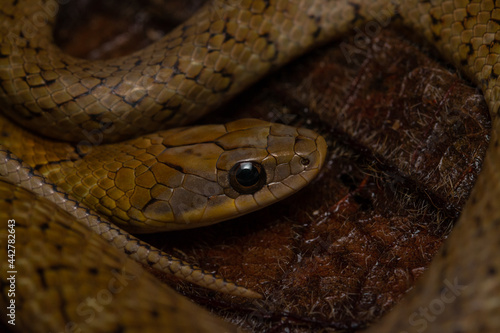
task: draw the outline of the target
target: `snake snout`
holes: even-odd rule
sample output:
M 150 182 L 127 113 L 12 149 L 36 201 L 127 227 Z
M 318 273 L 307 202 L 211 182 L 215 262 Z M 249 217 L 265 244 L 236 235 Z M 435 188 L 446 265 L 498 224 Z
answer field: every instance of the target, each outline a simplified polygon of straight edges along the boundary
M 327 148 L 324 138 L 312 130 L 303 128 L 296 128 L 278 124 L 273 124 L 270 130 L 267 150 L 275 162 L 274 168 L 267 168 L 269 188 L 276 199 L 281 199 L 296 192 L 308 184 L 316 177 L 324 162 Z
M 309 129 L 303 128 L 297 128 L 298 135 L 295 140 L 294 149 L 296 156 L 292 160 L 293 164 L 291 169 L 293 174 L 298 174 L 305 179 L 308 183 L 314 179 L 324 163 L 327 147 L 325 140 L 322 136 Z

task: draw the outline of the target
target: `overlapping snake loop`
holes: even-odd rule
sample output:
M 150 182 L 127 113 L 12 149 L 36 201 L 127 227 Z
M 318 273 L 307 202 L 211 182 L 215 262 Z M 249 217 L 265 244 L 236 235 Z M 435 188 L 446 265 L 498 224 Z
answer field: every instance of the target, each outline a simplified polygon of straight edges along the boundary
M 460 285 L 460 297 L 424 328 L 431 332 L 494 332 L 500 329 L 500 257 L 495 255 L 500 246 L 500 210 L 496 204 L 500 193 L 500 155 L 498 111 L 500 103 L 500 8 L 492 1 L 401 1 L 253 0 L 227 1 L 215 8 L 209 4 L 158 42 L 129 56 L 111 60 L 93 62 L 64 55 L 53 43 L 52 32 L 57 1 L 15 0 L 0 4 L 0 98 L 6 118 L 1 125 L 2 159 L 0 163 L 2 210 L 7 216 L 19 216 L 18 230 L 30 242 L 19 246 L 26 248 L 24 268 L 32 271 L 33 279 L 21 282 L 29 292 L 19 316 L 27 331 L 35 331 L 35 327 L 58 330 L 62 328 L 95 331 L 154 331 L 162 324 L 171 331 L 216 331 L 236 329 L 206 314 L 159 285 L 121 252 L 113 250 L 100 261 L 99 253 L 110 245 L 54 207 L 55 215 L 48 212 L 43 200 L 22 188 L 46 197 L 77 216 L 114 245 L 143 262 L 212 287 L 243 293 L 249 292 L 190 267 L 151 248 L 93 214 L 88 205 L 124 228 L 137 232 L 142 225 L 149 231 L 208 224 L 249 212 L 290 194 L 307 184 L 320 169 L 326 150 L 324 139 L 311 131 L 251 120 L 201 128 L 175 129 L 145 135 L 165 127 L 184 125 L 221 104 L 270 71 L 315 46 L 340 35 L 359 23 L 371 20 L 381 11 L 393 13 L 401 22 L 427 38 L 445 58 L 457 66 L 483 90 L 494 123 L 491 143 L 481 175 L 454 232 L 415 291 L 372 330 L 378 332 L 395 332 L 416 330 L 412 317 L 420 307 L 441 296 L 446 280 Z M 139 281 L 137 286 L 116 294 L 116 307 L 82 322 L 86 308 L 78 302 L 85 295 L 120 287 L 114 282 L 127 279 Z M 123 143 L 87 148 L 76 145 L 90 134 L 100 134 L 111 143 L 133 135 L 144 135 Z M 70 140 L 75 144 L 56 143 L 16 128 L 14 122 L 50 138 Z M 206 316 L 200 327 L 191 320 L 192 315 Z M 6 231 L 2 231 L 2 248 L 7 240 Z M 41 246 L 51 255 L 39 256 Z M 67 287 L 74 282 L 81 288 Z

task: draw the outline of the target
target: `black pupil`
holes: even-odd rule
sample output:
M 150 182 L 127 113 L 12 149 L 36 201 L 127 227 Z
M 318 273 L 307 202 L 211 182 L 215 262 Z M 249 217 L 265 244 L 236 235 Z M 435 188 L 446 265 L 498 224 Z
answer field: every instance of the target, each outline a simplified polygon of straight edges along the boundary
M 242 186 L 247 187 L 255 185 L 259 180 L 260 178 L 260 174 L 258 169 L 250 162 L 245 162 L 240 164 L 236 171 L 235 176 L 238 183 Z

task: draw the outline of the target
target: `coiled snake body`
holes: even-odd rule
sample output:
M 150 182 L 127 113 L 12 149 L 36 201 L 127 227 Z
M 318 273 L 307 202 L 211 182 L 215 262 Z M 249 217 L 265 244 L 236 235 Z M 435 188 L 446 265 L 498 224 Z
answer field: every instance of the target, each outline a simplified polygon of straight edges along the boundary
M 387 332 L 412 331 L 494 332 L 500 329 L 500 258 L 494 256 L 500 245 L 500 211 L 495 204 L 500 191 L 498 120 L 500 60 L 500 9 L 491 1 L 340 1 L 333 3 L 327 0 L 235 1 L 207 6 L 156 44 L 127 57 L 106 61 L 90 62 L 63 55 L 53 43 L 50 35 L 58 2 L 25 0 L 4 2 L 0 8 L 0 101 L 16 112 L 7 117 L 46 136 L 80 142 L 91 136 L 117 141 L 137 130 L 139 134 L 190 121 L 230 98 L 273 68 L 283 64 L 317 44 L 343 34 L 355 24 L 376 19 L 378 13 L 390 13 L 427 38 L 443 56 L 455 64 L 483 90 L 494 123 L 491 143 L 480 178 L 452 235 L 415 291 L 372 330 Z M 177 129 L 148 135 L 114 146 L 92 147 L 54 143 L 33 137 L 3 119 L 1 176 L 46 197 L 68 210 L 116 246 L 140 261 L 218 290 L 250 295 L 249 291 L 199 271 L 142 243 L 93 214 L 80 201 L 99 210 L 110 219 L 133 231 L 145 224 L 148 231 L 194 226 L 185 223 L 208 224 L 250 211 L 288 195 L 306 184 L 317 172 L 323 161 L 326 147 L 323 139 L 311 131 L 251 120 L 204 128 Z M 18 264 L 43 272 L 41 280 L 22 282 L 33 297 L 27 298 L 19 317 L 28 331 L 34 328 L 103 331 L 153 331 L 163 323 L 171 331 L 205 331 L 237 330 L 207 315 L 201 328 L 189 318 L 202 312 L 143 274 L 132 261 L 115 251 L 101 261 L 95 249 L 108 246 L 87 229 L 69 221 L 65 213 L 49 214 L 32 194 L 6 183 L 2 193 L 2 210 L 9 216 L 22 216 L 34 226 L 19 224 L 18 229 L 47 239 L 18 245 L 28 249 L 27 261 Z M 78 304 L 78 296 L 118 289 L 117 280 L 127 284 L 127 278 L 140 280 L 140 285 L 114 294 L 120 307 L 82 323 L 74 323 L 86 309 Z M 419 327 L 412 318 L 419 309 L 449 292 L 451 282 L 461 294 L 436 317 Z M 65 252 L 63 263 L 40 257 L 37 248 L 53 240 L 56 254 L 63 248 L 78 247 L 79 240 L 85 240 L 80 250 Z M 70 272 L 77 272 L 73 282 L 82 288 L 71 288 L 62 284 Z M 39 324 L 30 327 L 30 316 L 36 316 Z M 63 239 L 62 233 L 67 229 L 74 230 Z M 87 279 L 100 280 L 89 286 Z M 155 302 L 148 303 L 146 296 L 152 297 Z

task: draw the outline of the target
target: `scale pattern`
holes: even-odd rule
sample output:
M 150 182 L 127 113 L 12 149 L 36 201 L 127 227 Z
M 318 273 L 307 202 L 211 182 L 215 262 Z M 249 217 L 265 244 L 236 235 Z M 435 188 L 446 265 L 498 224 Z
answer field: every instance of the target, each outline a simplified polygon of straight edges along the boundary
M 54 1 L 19 0 L 2 3 L 0 10 L 0 101 L 17 111 L 9 118 L 45 135 L 77 141 L 88 139 L 89 134 L 103 134 L 106 140 L 115 141 L 139 131 L 155 131 L 164 123 L 171 127 L 185 123 L 207 112 L 234 95 L 274 68 L 280 66 L 309 49 L 330 39 L 340 36 L 357 25 L 380 19 L 380 13 L 386 20 L 397 19 L 427 38 L 445 58 L 455 65 L 483 90 L 493 121 L 491 144 L 484 163 L 482 173 L 453 233 L 421 282 L 410 295 L 385 318 L 371 329 L 375 332 L 447 331 L 462 332 L 497 332 L 500 328 L 500 257 L 496 256 L 500 245 L 500 210 L 497 203 L 500 192 L 500 153 L 498 112 L 500 104 L 499 74 L 500 6 L 493 1 L 432 0 L 428 1 L 367 0 L 339 1 L 317 0 L 219 1 L 207 6 L 158 43 L 130 56 L 108 61 L 88 62 L 63 55 L 52 43 L 51 34 Z M 25 28 L 25 17 L 35 18 L 36 13 L 47 13 L 48 24 Z M 417 321 L 420 311 L 441 302 L 445 305 L 439 313 Z M 4 152 L 5 166 L 13 163 L 8 152 Z M 138 110 L 145 116 L 139 118 L 133 111 Z M 23 179 L 25 187 L 30 187 L 30 180 Z

